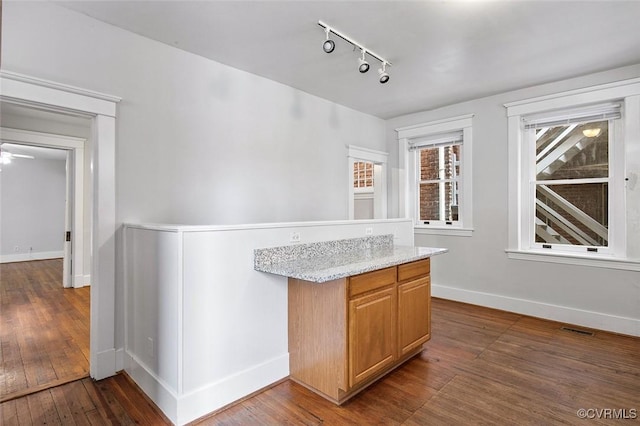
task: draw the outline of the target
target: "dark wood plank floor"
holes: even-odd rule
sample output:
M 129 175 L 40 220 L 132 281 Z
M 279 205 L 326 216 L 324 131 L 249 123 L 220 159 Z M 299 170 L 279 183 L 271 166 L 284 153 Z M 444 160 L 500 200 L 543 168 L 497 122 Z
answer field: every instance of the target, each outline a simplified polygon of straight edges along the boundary
M 570 424 L 640 424 L 640 339 L 596 331 L 594 337 L 561 330 L 562 324 L 495 310 L 438 299 L 433 299 L 432 337 L 422 353 L 341 407 L 333 405 L 293 382 L 286 381 L 245 401 L 195 423 L 200 425 L 293 424 L 307 425 L 374 424 L 404 425 L 515 424 L 519 425 Z M 586 410 L 587 419 L 578 418 L 579 409 Z M 616 421 L 613 416 L 627 417 Z
M 319 425 L 368 424 L 411 425 L 484 424 L 586 424 L 640 424 L 640 339 L 596 331 L 594 337 L 561 330 L 562 324 L 434 298 L 432 337 L 422 353 L 342 406 L 335 406 L 293 382 L 285 381 L 229 408 L 195 422 L 199 425 Z M 125 375 L 121 374 L 98 382 L 85 379 L 0 404 L 0 425 L 57 424 L 121 424 L 164 425 L 168 421 Z M 578 418 L 578 409 L 586 409 L 587 419 Z
M 2 370 L 0 377 L 0 402 L 24 394 L 88 376 L 89 366 L 89 314 L 90 292 L 89 287 L 75 289 L 62 287 L 62 259 L 0 264 L 0 363 Z

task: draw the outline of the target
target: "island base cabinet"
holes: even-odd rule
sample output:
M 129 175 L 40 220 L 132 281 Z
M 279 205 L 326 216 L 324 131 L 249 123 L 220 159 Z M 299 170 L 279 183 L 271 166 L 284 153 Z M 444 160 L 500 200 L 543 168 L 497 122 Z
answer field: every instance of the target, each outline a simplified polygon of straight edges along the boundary
M 394 339 L 395 335 L 396 313 L 396 294 L 395 289 L 391 287 L 349 301 L 349 383 L 352 388 L 392 364 L 396 358 Z
M 430 293 L 429 258 L 419 261 L 323 283 L 316 283 L 290 278 L 288 292 L 290 378 L 336 404 L 341 404 L 422 350 L 422 346 L 430 337 Z

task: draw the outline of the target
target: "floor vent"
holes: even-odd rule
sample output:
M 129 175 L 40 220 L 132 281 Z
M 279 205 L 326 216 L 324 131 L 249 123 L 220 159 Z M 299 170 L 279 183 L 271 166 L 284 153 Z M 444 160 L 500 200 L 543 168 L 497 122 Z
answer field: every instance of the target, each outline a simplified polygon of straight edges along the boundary
M 565 326 L 561 327 L 561 330 L 570 332 L 582 335 L 589 336 L 594 336 L 594 333 L 590 331 L 586 330 L 579 329 L 571 327 L 570 327 Z

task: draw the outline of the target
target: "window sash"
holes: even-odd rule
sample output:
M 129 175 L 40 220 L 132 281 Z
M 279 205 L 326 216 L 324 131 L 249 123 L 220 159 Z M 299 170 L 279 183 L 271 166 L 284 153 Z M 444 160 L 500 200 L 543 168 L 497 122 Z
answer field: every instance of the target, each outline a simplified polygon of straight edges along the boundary
M 589 178 L 554 179 L 544 180 L 536 179 L 536 129 L 545 128 L 548 122 L 542 122 L 541 126 L 524 129 L 526 136 L 522 142 L 526 142 L 529 155 L 528 165 L 530 178 L 529 209 L 529 236 L 527 244 L 531 249 L 580 253 L 592 253 L 607 254 L 612 252 L 611 241 L 612 234 L 610 228 L 613 219 L 611 215 L 612 211 L 611 173 L 608 177 Z M 536 242 L 537 194 L 538 186 L 570 185 L 591 184 L 596 183 L 607 183 L 609 188 L 606 203 L 609 214 L 606 227 L 608 231 L 606 245 L 574 244 L 567 244 L 560 242 Z M 613 143 L 616 134 L 614 121 L 609 119 L 609 140 L 608 144 L 609 156 L 609 171 L 613 167 L 612 158 Z M 572 124 L 560 120 L 556 114 L 555 121 L 550 127 Z M 597 118 L 581 121 L 583 123 L 593 121 L 604 121 L 599 115 Z M 567 120 L 575 119 L 576 116 L 567 118 Z
M 424 225 L 457 225 L 461 224 L 461 204 L 464 202 L 460 185 L 462 180 L 460 179 L 463 169 L 462 165 L 463 159 L 458 160 L 460 163 L 460 173 L 450 178 L 442 177 L 435 179 L 421 179 L 421 151 L 457 145 L 462 146 L 462 140 L 455 142 L 450 138 L 442 138 L 442 135 L 437 135 L 433 137 L 424 138 L 424 140 L 439 141 L 437 144 L 423 145 L 418 149 L 414 149 L 415 155 L 416 174 L 417 190 L 415 195 L 416 199 L 416 210 L 415 215 L 417 223 Z M 458 218 L 454 220 L 444 219 L 421 219 L 421 193 L 420 188 L 422 184 L 438 184 L 439 188 L 438 203 L 440 207 L 439 216 L 443 214 L 442 206 L 446 206 L 446 200 L 445 185 L 450 182 L 455 190 L 455 197 L 458 202 L 450 206 L 458 206 Z M 462 135 L 462 131 L 449 133 L 449 135 L 457 134 Z M 440 167 L 439 174 L 441 176 L 443 172 Z M 455 171 L 455 164 L 453 166 Z

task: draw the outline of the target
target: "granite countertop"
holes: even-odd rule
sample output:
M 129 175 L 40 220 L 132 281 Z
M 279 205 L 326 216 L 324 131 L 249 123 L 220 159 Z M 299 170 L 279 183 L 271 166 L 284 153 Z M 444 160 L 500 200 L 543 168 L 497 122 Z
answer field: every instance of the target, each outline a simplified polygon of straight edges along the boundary
M 312 255 L 308 255 L 303 248 L 292 246 L 297 249 L 297 253 L 290 256 L 281 256 L 275 261 L 256 261 L 254 266 L 255 270 L 317 283 L 321 283 L 418 260 L 429 258 L 435 255 L 446 253 L 448 249 L 440 248 L 405 246 L 396 246 L 392 244 L 382 244 L 354 247 L 350 240 L 344 240 L 349 242 L 349 249 L 339 250 L 334 248 L 320 252 L 310 243 L 308 250 Z M 286 246 L 272 249 L 281 252 Z M 342 247 L 339 242 L 333 246 Z

